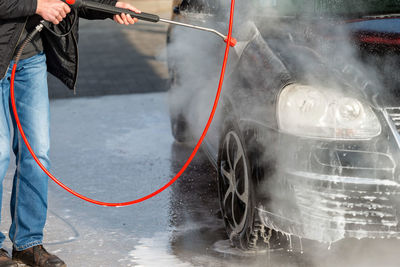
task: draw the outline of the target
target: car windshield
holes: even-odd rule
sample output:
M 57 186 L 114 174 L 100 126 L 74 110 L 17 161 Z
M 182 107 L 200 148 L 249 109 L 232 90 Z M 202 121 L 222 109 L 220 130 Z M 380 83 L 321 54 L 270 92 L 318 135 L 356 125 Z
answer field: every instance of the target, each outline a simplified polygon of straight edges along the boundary
M 359 17 L 371 15 L 400 14 L 400 0 L 253 0 L 255 4 L 266 9 L 263 10 L 277 10 L 279 15 L 287 16 L 294 15 L 321 16 L 334 16 L 355 17 Z

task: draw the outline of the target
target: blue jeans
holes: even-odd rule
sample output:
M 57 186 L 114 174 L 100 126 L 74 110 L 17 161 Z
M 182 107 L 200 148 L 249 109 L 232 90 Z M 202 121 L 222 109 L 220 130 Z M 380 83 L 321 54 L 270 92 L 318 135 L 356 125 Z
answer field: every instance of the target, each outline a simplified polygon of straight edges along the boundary
M 48 177 L 37 165 L 25 145 L 20 135 L 11 111 L 10 96 L 9 92 L 12 62 L 6 75 L 0 82 L 0 168 L 0 181 L 1 186 L 9 164 L 10 158 L 10 130 L 12 126 L 14 131 L 12 146 L 13 151 L 16 157 L 16 169 L 14 177 L 10 207 L 12 222 L 9 232 L 9 236 L 16 250 L 22 250 L 42 243 L 43 237 L 43 229 L 46 221 L 47 205 Z M 46 168 L 50 168 L 49 153 L 49 107 L 46 60 L 46 56 L 42 53 L 19 62 L 16 74 L 15 85 L 15 97 L 19 118 L 28 140 L 39 159 Z M 0 233 L 0 246 L 5 238 L 4 234 Z M 3 190 L 0 185 L 0 205 Z

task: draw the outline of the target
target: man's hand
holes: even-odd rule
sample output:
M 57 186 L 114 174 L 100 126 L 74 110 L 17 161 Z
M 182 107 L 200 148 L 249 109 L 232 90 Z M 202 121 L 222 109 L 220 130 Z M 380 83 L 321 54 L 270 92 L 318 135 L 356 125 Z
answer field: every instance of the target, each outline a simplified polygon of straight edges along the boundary
M 123 24 L 128 25 L 133 24 L 139 20 L 135 18 L 133 18 L 128 14 L 124 14 L 124 13 L 120 15 L 114 15 L 114 21 L 115 21 L 120 24 Z M 140 13 L 142 12 L 135 7 L 127 3 L 123 2 L 117 2 L 116 5 L 116 7 L 128 9 L 135 12 L 136 13 Z
M 44 20 L 52 22 L 54 24 L 59 24 L 66 16 L 71 10 L 69 6 L 63 2 L 59 0 L 37 0 L 37 5 L 36 14 L 40 15 Z

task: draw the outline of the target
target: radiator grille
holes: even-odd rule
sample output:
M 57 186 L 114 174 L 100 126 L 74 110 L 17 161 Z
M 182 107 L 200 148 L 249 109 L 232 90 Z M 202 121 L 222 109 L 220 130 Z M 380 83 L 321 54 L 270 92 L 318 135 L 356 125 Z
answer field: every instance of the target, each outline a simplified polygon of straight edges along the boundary
M 386 111 L 389 116 L 392 120 L 396 128 L 398 133 L 400 133 L 400 107 L 391 107 L 389 108 L 385 108 Z

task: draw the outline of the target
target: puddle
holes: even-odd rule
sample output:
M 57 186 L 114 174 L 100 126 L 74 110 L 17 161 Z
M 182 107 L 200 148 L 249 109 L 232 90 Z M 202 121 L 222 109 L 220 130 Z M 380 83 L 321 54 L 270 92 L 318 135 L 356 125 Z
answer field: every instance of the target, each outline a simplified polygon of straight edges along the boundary
M 183 267 L 194 266 L 187 262 L 182 261 L 179 259 L 169 251 L 169 247 L 170 239 L 168 233 L 157 233 L 154 237 L 150 238 L 143 238 L 139 240 L 139 244 L 129 253 L 131 259 L 131 263 L 133 263 L 137 266 L 155 267 L 162 266 L 172 266 Z
M 266 255 L 273 251 L 266 249 L 262 249 L 251 251 L 245 251 L 231 246 L 231 244 L 229 240 L 222 240 L 215 242 L 212 248 L 215 251 L 222 254 L 226 254 L 241 257 L 254 257 L 260 255 Z

